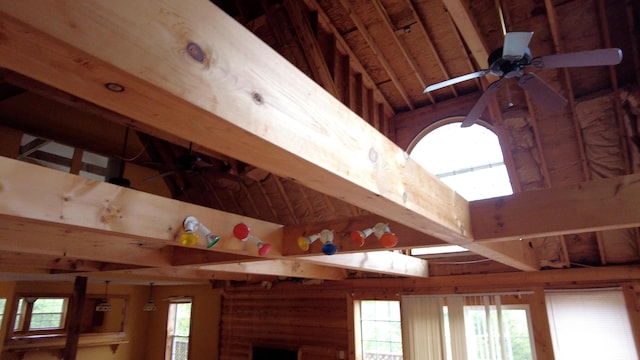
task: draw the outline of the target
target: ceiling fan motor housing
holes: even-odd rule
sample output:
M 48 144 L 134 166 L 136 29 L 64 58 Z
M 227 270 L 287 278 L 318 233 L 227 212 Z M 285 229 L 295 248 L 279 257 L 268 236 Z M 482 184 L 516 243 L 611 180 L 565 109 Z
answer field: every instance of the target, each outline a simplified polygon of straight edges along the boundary
M 518 57 L 503 56 L 503 48 L 501 47 L 491 53 L 488 59 L 488 63 L 490 64 L 490 70 L 491 74 L 501 77 L 510 78 L 520 76 L 523 68 L 530 64 L 531 60 L 531 53 L 528 47 L 522 55 Z

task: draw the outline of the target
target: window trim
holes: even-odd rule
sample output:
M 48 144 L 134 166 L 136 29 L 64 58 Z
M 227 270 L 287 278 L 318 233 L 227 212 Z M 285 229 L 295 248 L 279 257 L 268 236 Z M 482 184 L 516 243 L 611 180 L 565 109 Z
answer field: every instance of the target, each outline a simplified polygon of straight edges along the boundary
M 183 297 L 178 300 L 173 300 L 169 302 L 167 317 L 167 321 L 165 343 L 165 360 L 170 360 L 173 358 L 174 348 L 174 338 L 180 335 L 175 335 L 175 327 L 177 320 L 177 306 L 183 304 L 190 304 L 191 306 L 189 317 L 189 330 L 187 350 L 187 354 L 191 353 L 191 347 L 192 345 L 191 336 L 193 328 L 193 321 L 194 299 L 191 297 Z
M 370 298 L 351 298 L 352 319 L 350 319 L 349 323 L 352 327 L 353 341 L 352 340 L 353 348 L 352 352 L 355 356 L 355 360 L 361 360 L 364 358 L 361 325 L 362 321 L 361 316 L 361 303 L 364 301 L 374 301 L 397 302 L 398 304 L 401 316 L 401 303 L 399 298 Z M 400 343 L 404 343 L 404 338 L 402 338 Z M 401 319 L 399 321 L 402 325 Z
M 71 297 L 67 294 L 58 294 L 60 293 L 47 294 L 19 293 L 15 295 L 12 303 L 11 312 L 11 318 L 8 324 L 7 335 L 7 339 L 35 338 L 39 337 L 66 336 L 68 310 Z M 28 328 L 31 318 L 33 308 L 33 304 L 39 298 L 54 299 L 65 299 L 65 304 L 61 317 L 62 327 L 32 330 Z M 20 327 L 16 330 L 16 318 L 20 299 L 25 299 L 25 311 L 21 314 L 20 321 Z M 27 299 L 34 299 L 33 303 L 29 301 Z
M 431 133 L 445 127 L 460 123 L 464 120 L 464 116 L 451 116 L 436 120 L 427 125 L 415 135 L 408 145 L 406 151 L 413 159 L 441 181 L 469 201 L 481 200 L 497 196 L 510 195 L 517 192 L 517 188 L 514 182 L 517 178 L 508 164 L 508 154 L 505 150 L 503 139 L 490 122 L 480 120 L 476 123 L 480 128 L 475 126 L 470 129 L 483 133 L 489 133 L 493 135 L 490 141 L 487 137 L 494 156 L 499 150 L 501 157 L 501 162 L 494 157 L 494 161 L 477 163 L 471 159 L 457 165 L 465 167 L 447 168 L 437 170 L 428 162 L 425 152 L 421 151 L 414 154 L 416 147 L 424 141 L 424 145 L 434 144 L 425 140 Z M 460 138 L 453 143 L 464 144 Z M 474 132 L 459 135 L 464 138 Z M 450 145 L 444 145 L 445 149 L 435 148 L 446 151 Z M 444 139 L 441 135 L 434 137 Z M 496 176 L 496 171 L 500 173 Z M 498 179 L 497 181 L 488 179 Z M 502 174 L 506 175 L 505 179 Z M 498 148 L 494 148 L 496 144 Z M 488 186 L 478 185 L 483 184 Z
M 429 133 L 434 130 L 438 128 L 449 124 L 463 121 L 465 117 L 463 116 L 452 116 L 439 119 L 426 126 L 416 134 L 407 146 L 406 151 L 407 153 L 411 153 L 415 146 Z M 500 138 L 494 126 L 490 123 L 486 121 L 479 117 L 475 124 L 480 125 L 495 133 L 500 142 Z

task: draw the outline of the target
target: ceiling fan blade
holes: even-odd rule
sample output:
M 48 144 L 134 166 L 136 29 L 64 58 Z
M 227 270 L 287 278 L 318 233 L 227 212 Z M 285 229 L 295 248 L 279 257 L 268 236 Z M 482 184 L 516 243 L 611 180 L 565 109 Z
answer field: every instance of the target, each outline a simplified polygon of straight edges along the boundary
M 169 170 L 171 171 L 167 171 L 154 176 L 149 177 L 143 180 L 143 182 L 151 182 L 161 178 L 172 174 L 178 172 L 174 170 Z
M 527 73 L 518 79 L 518 84 L 529 94 L 534 101 L 535 104 L 539 105 L 547 111 L 550 112 L 555 112 L 561 110 L 567 103 L 567 99 L 566 99 L 552 88 L 545 82 L 533 73 Z
M 477 120 L 482 114 L 484 110 L 495 95 L 497 91 L 502 85 L 503 79 L 499 79 L 488 86 L 485 91 L 474 105 L 462 123 L 461 127 L 468 127 L 474 124 Z
M 510 32 L 505 35 L 502 56 L 507 58 L 511 60 L 516 60 L 522 58 L 526 51 L 528 47 L 530 41 L 534 33 L 532 32 Z
M 575 67 L 614 65 L 618 64 L 621 62 L 623 54 L 621 49 L 617 48 L 608 48 L 604 49 L 600 49 L 569 53 L 543 56 L 535 59 L 532 62 L 533 66 L 540 68 L 552 68 Z
M 442 82 L 427 86 L 422 93 L 426 93 L 465 81 L 481 77 L 486 75 L 490 73 L 490 70 L 487 69 L 476 72 L 464 75 L 447 80 Z

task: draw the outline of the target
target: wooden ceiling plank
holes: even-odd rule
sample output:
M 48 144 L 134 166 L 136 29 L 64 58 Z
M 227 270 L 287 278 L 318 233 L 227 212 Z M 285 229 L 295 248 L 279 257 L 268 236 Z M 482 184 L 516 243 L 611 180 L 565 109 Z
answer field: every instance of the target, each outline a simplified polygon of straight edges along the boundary
M 356 15 L 352 8 L 350 3 L 346 0 L 340 0 L 340 2 L 357 28 L 360 34 L 376 57 L 394 85 L 396 89 L 410 110 L 414 110 L 415 106 L 411 100 L 400 80 L 395 73 L 392 67 L 386 59 L 383 53 L 367 29 L 367 28 L 360 18 Z
M 576 109 L 575 98 L 569 70 L 568 68 L 563 68 L 562 71 L 565 88 L 567 94 L 566 96 L 569 104 L 569 108 L 574 126 L 574 130 L 580 157 L 581 167 L 585 181 L 591 178 L 591 174 L 587 160 L 584 141 L 581 128 Z M 558 21 L 555 8 L 552 0 L 545 0 L 546 13 L 548 19 L 556 53 L 564 53 L 564 48 L 562 45 Z
M 638 22 L 636 14 L 640 11 L 640 5 L 636 2 L 626 2 L 626 11 L 629 34 L 631 41 L 631 48 L 632 54 L 630 54 L 633 60 L 634 65 L 634 69 L 636 69 L 636 79 L 640 79 L 640 44 L 637 30 Z
M 265 170 L 291 177 L 316 190 L 341 198 L 349 193 L 349 202 L 367 210 L 388 213 L 401 222 L 455 243 L 470 242 L 470 231 L 466 201 L 405 156 L 394 144 L 360 119 L 244 28 L 213 5 L 151 0 L 132 9 L 129 3 L 99 2 L 77 6 L 77 2 L 56 2 L 59 11 L 48 11 L 39 4 L 22 2 L 3 7 L 1 16 L 7 35 L 0 48 L 0 66 L 8 67 L 135 119 L 151 128 L 160 129 L 249 163 L 260 163 Z M 102 85 L 113 81 L 124 84 L 126 91 L 112 94 Z M 105 44 L 99 40 L 105 37 L 131 40 Z M 48 50 L 46 60 L 41 56 L 43 47 Z M 165 76 L 178 71 L 182 76 Z M 264 121 L 265 116 L 271 119 L 267 125 Z M 189 29 L 183 27 L 188 18 Z
M 318 4 L 317 0 L 305 0 L 305 3 L 310 10 L 317 12 L 319 20 L 328 27 L 332 34 L 334 35 L 342 50 L 346 52 L 346 57 L 348 61 L 348 65 L 353 65 L 355 71 L 363 74 L 366 85 L 374 89 L 376 101 L 381 102 L 384 106 L 386 111 L 391 114 L 395 113 L 385 97 L 380 91 L 366 70 L 363 64 L 359 60 L 344 38 L 333 24 L 329 17 L 322 7 Z M 347 102 L 344 103 L 348 106 Z
M 380 0 L 374 0 L 372 2 L 379 16 L 382 20 L 390 36 L 394 41 L 397 47 L 400 51 L 403 57 L 415 75 L 420 85 L 421 89 L 424 89 L 428 85 L 426 80 L 414 58 L 411 56 L 406 48 L 400 40 L 393 25 L 389 15 Z M 428 93 L 427 95 L 431 103 L 434 104 L 435 100 L 432 93 Z M 430 42 L 429 38 L 428 42 Z
M 300 69 L 304 68 L 305 57 L 301 51 L 296 51 L 295 46 L 296 42 L 295 35 L 284 25 L 288 25 L 288 16 L 282 6 L 273 6 L 269 4 L 268 0 L 260 0 L 260 4 L 265 14 L 265 19 L 269 27 L 273 33 L 276 39 L 278 44 L 277 48 L 283 55 L 286 58 Z M 245 24 L 246 27 L 251 30 L 253 26 L 249 26 L 249 24 Z
M 610 80 L 613 91 L 615 93 L 614 102 L 614 109 L 619 131 L 622 139 L 626 139 L 630 138 L 630 134 L 628 134 L 627 127 L 625 126 L 624 113 L 622 106 L 619 86 L 618 84 L 616 66 L 608 66 Z M 609 48 L 613 47 L 609 30 L 609 26 L 606 13 L 606 6 L 604 0 L 598 0 L 597 3 L 598 15 L 604 47 Z M 621 140 L 620 144 L 622 148 L 622 154 L 625 166 L 625 170 L 627 174 L 632 173 L 632 162 L 630 158 L 629 147 L 628 141 Z
M 487 62 L 489 55 L 487 48 L 475 22 L 467 8 L 467 6 L 463 0 L 443 0 L 443 2 L 470 51 L 473 58 L 481 69 L 487 69 L 489 65 Z
M 335 254 L 330 256 L 324 255 L 312 256 L 301 259 L 306 262 L 329 265 L 357 271 L 370 271 L 394 276 L 421 277 L 429 277 L 429 269 L 427 260 L 425 260 L 391 251 L 370 251 L 372 252 L 345 254 Z
M 406 6 L 410 11 L 412 15 L 416 22 L 418 28 L 426 40 L 425 44 L 433 54 L 439 69 L 444 76 L 445 79 L 450 79 L 451 77 L 444 64 L 428 32 L 425 24 L 422 19 L 419 15 L 411 0 L 404 0 Z M 457 91 L 454 86 L 449 86 L 454 96 L 458 96 Z M 429 92 L 429 97 L 433 104 L 435 104 L 435 99 L 433 99 L 433 95 Z
M 278 259 L 267 260 L 247 262 L 243 262 L 231 264 L 207 265 L 199 267 L 198 269 L 219 272 L 225 272 L 249 274 L 284 276 L 312 279 L 333 280 L 344 280 L 346 277 L 346 272 L 339 268 L 302 262 L 304 261 Z
M 622 148 L 622 154 L 625 166 L 625 170 L 627 174 L 633 173 L 633 166 L 630 154 L 629 143 L 623 139 L 630 139 L 631 137 L 625 124 L 624 110 L 622 108 L 622 103 L 616 68 L 615 66 L 609 66 L 610 79 L 612 88 L 615 94 L 614 100 L 614 109 L 621 138 L 620 144 Z M 610 35 L 605 2 L 602 0 L 598 0 L 597 4 L 599 20 L 604 46 L 606 48 L 612 48 L 611 35 Z M 606 265 L 606 248 L 601 233 L 597 233 L 598 246 L 600 253 L 601 263 Z M 636 42 L 632 42 L 632 51 L 635 64 L 639 64 L 637 50 Z M 640 232 L 635 231 L 636 243 L 640 245 Z M 632 31 L 631 38 L 636 40 L 636 31 Z M 627 21 L 631 24 L 635 21 L 628 17 Z M 631 7 L 628 3 L 627 10 Z
M 283 186 L 282 181 L 279 177 L 275 176 L 272 179 L 276 185 L 281 198 L 283 202 L 284 202 L 293 222 L 297 224 L 300 222 L 298 217 L 287 193 Z
M 509 138 L 504 126 L 504 120 L 500 109 L 496 101 L 491 101 L 488 106 L 488 108 L 490 115 L 494 122 L 493 130 L 498 137 L 503 158 L 512 188 L 513 193 L 518 193 L 522 191 L 521 181 L 518 175 L 518 171 L 514 157 L 513 152 L 509 143 Z
M 529 238 L 623 228 L 636 227 L 640 225 L 640 204 L 637 200 L 640 196 L 640 173 L 613 178 L 600 179 L 569 186 L 530 191 L 499 198 L 475 201 L 470 203 L 472 224 L 476 241 L 489 240 Z
M 333 77 L 325 59 L 320 45 L 309 21 L 305 7 L 299 0 L 284 0 L 284 6 L 295 29 L 295 33 L 309 63 L 314 79 L 333 96 L 338 97 L 338 92 L 334 82 Z

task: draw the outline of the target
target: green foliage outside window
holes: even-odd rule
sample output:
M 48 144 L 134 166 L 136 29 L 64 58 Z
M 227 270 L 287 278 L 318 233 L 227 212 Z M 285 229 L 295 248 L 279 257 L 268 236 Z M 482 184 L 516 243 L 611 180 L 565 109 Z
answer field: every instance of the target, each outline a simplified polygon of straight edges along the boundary
M 387 358 L 385 356 L 394 355 L 394 359 L 402 359 L 402 340 L 400 316 L 400 309 L 398 301 L 360 301 L 361 332 L 363 352 L 365 359 Z
M 34 302 L 29 329 L 32 330 L 61 328 L 64 325 L 63 316 L 66 306 L 66 299 L 62 298 L 39 298 Z

